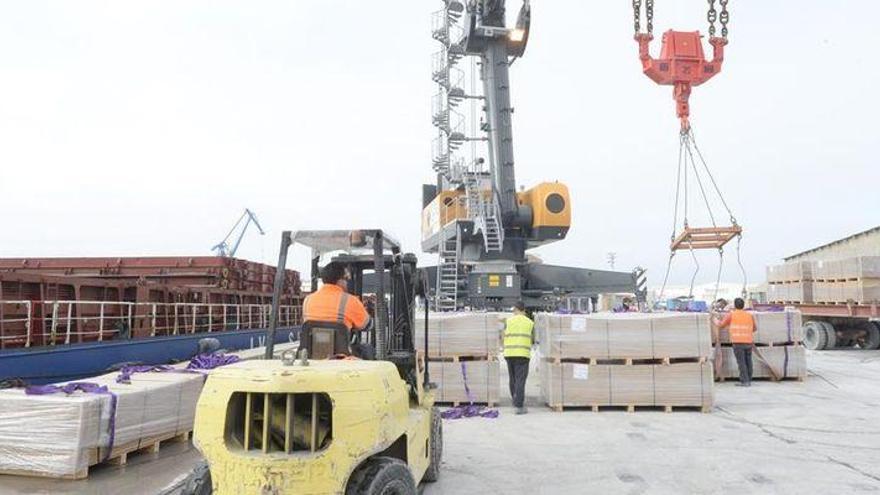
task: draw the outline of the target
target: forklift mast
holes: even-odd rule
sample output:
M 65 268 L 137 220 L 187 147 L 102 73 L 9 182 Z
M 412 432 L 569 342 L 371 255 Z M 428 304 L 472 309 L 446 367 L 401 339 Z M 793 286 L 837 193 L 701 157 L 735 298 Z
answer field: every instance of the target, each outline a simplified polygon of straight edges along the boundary
M 397 366 L 402 378 L 415 387 L 417 359 L 414 339 L 416 299 L 420 297 L 427 297 L 425 273 L 417 268 L 416 255 L 402 253 L 399 243 L 379 229 L 346 231 L 283 231 L 267 337 L 266 359 L 272 359 L 283 276 L 290 246 L 296 242 L 312 249 L 312 291 L 316 290 L 319 266 L 322 256 L 326 258 L 323 263 L 336 262 L 345 265 L 352 277 L 347 292 L 361 298 L 368 294 L 375 295 L 372 328 L 367 332 L 356 332 L 353 337 L 360 343 L 371 347 L 377 360 L 391 361 Z M 427 356 L 427 324 L 426 320 L 424 342 Z M 425 368 L 425 384 L 430 379 Z M 427 320 L 427 301 L 425 316 Z

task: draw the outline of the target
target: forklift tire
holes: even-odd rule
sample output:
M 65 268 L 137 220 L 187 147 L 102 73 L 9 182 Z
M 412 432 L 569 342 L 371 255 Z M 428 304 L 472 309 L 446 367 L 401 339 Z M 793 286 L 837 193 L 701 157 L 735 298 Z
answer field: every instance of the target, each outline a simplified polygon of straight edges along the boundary
M 207 462 L 201 462 L 190 472 L 186 478 L 173 486 L 162 491 L 157 495 L 211 495 L 213 491 L 211 474 Z
M 442 421 L 438 408 L 432 408 L 430 448 L 430 463 L 423 477 L 423 481 L 428 482 L 434 482 L 438 480 L 440 475 L 440 469 L 442 461 L 443 447 L 443 438 Z
M 188 486 L 189 492 L 187 493 L 194 495 L 210 495 L 213 491 L 211 474 L 208 466 L 206 465 L 200 466 L 196 469 L 196 476 L 193 478 Z
M 867 328 L 867 334 L 862 345 L 863 349 L 871 350 L 875 350 L 880 349 L 880 322 L 870 322 Z
M 416 484 L 408 465 L 399 459 L 388 457 L 375 457 L 368 460 L 354 472 L 349 480 L 345 495 L 417 495 Z

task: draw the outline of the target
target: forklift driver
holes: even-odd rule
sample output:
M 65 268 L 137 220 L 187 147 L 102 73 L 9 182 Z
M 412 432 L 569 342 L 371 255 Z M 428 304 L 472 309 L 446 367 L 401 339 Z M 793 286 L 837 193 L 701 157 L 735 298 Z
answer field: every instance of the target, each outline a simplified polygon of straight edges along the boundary
M 347 269 L 343 264 L 336 262 L 330 262 L 321 270 L 320 274 L 323 284 L 321 288 L 312 294 L 306 297 L 303 304 L 304 340 L 311 339 L 310 329 L 318 324 L 329 324 L 340 329 L 344 328 L 349 332 L 359 332 L 369 328 L 371 321 L 370 315 L 360 299 L 346 292 L 351 276 Z M 333 355 L 350 354 L 348 347 L 348 335 L 345 335 L 344 344 L 340 338 L 334 346 Z M 303 346 L 309 350 L 309 354 L 316 358 L 320 358 L 310 342 Z

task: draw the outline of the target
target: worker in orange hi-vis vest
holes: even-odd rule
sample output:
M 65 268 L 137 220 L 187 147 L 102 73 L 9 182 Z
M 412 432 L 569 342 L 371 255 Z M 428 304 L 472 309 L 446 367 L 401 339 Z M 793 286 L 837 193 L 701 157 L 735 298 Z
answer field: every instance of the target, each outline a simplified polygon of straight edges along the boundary
M 336 262 L 330 262 L 320 272 L 323 285 L 320 289 L 305 298 L 303 305 L 303 321 L 312 321 L 338 323 L 343 324 L 351 331 L 358 331 L 367 328 L 370 321 L 370 315 L 360 299 L 347 293 L 348 282 L 352 279 L 348 270 L 343 264 Z
M 720 329 L 728 328 L 730 337 L 740 374 L 740 382 L 738 386 L 750 387 L 753 374 L 753 366 L 752 353 L 754 345 L 754 334 L 758 329 L 753 315 L 744 309 L 746 304 L 742 298 L 737 298 L 734 303 L 735 309 L 722 320 L 719 325 Z

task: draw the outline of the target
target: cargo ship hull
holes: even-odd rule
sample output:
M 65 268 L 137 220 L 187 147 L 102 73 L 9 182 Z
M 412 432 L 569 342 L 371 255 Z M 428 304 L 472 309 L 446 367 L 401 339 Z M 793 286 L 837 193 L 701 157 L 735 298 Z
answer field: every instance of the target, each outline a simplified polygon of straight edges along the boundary
M 200 340 L 207 338 L 217 339 L 222 349 L 233 350 L 250 349 L 265 346 L 265 329 L 251 329 L 157 337 L 126 340 L 115 340 L 58 346 L 15 349 L 0 351 L 0 381 L 11 385 L 16 380 L 25 383 L 35 385 L 80 379 L 101 374 L 125 364 L 165 364 L 190 359 L 198 353 Z M 292 342 L 297 339 L 299 327 L 288 327 L 277 331 L 275 343 Z

